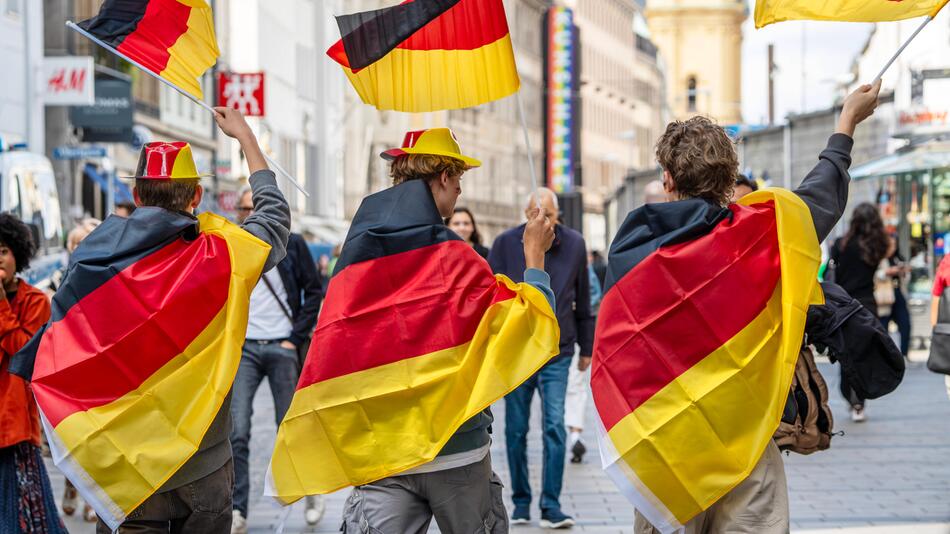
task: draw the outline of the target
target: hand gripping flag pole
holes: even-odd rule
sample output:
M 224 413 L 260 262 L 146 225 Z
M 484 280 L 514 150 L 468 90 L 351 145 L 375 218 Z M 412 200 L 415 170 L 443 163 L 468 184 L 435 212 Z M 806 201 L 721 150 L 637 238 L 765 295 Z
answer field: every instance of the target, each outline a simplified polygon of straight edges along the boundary
M 210 105 L 184 90 L 173 83 L 120 52 L 100 39 L 80 27 L 72 21 L 67 21 L 66 26 L 94 42 L 108 51 L 127 61 L 171 88 L 214 115 L 218 113 Z M 265 152 L 264 157 L 269 165 L 273 166 L 278 172 L 282 174 L 303 194 L 307 197 L 311 195 L 281 166 L 268 155 Z

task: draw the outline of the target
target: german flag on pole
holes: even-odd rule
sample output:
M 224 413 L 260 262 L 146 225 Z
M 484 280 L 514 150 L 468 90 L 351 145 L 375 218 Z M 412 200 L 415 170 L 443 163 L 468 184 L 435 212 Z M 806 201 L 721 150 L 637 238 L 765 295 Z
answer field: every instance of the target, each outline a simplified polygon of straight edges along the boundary
M 426 183 L 415 179 L 366 198 L 357 212 L 331 280 L 312 344 L 292 403 L 279 429 L 264 492 L 288 504 L 306 495 L 320 494 L 385 478 L 432 460 L 452 435 L 466 421 L 521 384 L 558 353 L 559 331 L 555 314 L 541 292 L 526 283 L 516 284 L 502 275 L 493 276 L 487 262 L 443 224 Z
M 203 214 L 196 220 L 184 216 L 172 219 L 160 208 L 142 207 L 129 219 L 110 217 L 82 242 L 74 253 L 65 282 L 53 298 L 51 320 L 15 358 L 16 373 L 30 379 L 55 464 L 65 473 L 106 524 L 115 529 L 130 512 L 162 486 L 194 453 L 229 392 L 238 367 L 247 323 L 249 296 L 259 278 L 270 246 L 217 215 Z
M 214 28 L 214 22 L 211 7 L 203 0 L 106 0 L 96 16 L 77 24 L 81 29 L 145 69 L 161 77 L 198 98 L 202 99 L 202 91 L 199 80 L 205 71 L 214 65 L 219 55 Z
M 611 246 L 605 294 L 598 317 L 591 381 L 593 396 L 601 423 L 601 455 L 606 472 L 641 514 L 663 533 L 673 532 L 744 480 L 759 460 L 780 421 L 802 342 L 808 305 L 824 301 L 816 281 L 821 254 L 809 210 L 802 200 L 786 190 L 768 189 L 744 197 L 739 205 L 723 208 L 699 199 L 643 206 L 629 215 Z
M 773 23 L 791 20 L 816 20 L 858 22 L 875 22 L 892 21 L 925 16 L 935 17 L 940 10 L 947 4 L 949 0 L 840 0 L 823 2 L 812 0 L 757 0 L 755 10 L 755 22 L 757 29 Z
M 382 110 L 422 112 L 477 106 L 509 95 L 517 91 L 520 84 L 502 0 L 407 0 L 401 4 L 388 8 L 336 17 L 342 38 L 327 51 L 328 56 L 341 65 L 350 81 L 364 102 Z

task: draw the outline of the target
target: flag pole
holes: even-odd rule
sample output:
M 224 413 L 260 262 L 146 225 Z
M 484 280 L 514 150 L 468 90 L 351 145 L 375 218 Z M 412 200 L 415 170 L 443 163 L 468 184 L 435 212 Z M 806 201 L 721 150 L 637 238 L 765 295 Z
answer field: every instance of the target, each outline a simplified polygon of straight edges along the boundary
M 166 85 L 214 115 L 217 113 L 210 105 L 165 79 L 149 69 L 140 64 L 80 27 L 72 21 L 66 21 L 66 26 L 87 38 L 91 41 L 135 66 Z M 277 171 L 285 176 L 297 189 L 307 197 L 309 197 L 309 193 L 285 170 L 275 161 L 271 157 L 265 153 L 263 155 L 269 165 L 273 166 Z
M 897 59 L 907 47 L 916 37 L 933 19 L 933 15 L 928 15 L 913 33 L 896 52 L 885 65 L 878 75 L 872 80 L 872 85 L 878 82 L 883 76 L 889 68 Z
M 524 106 L 520 88 L 516 94 L 518 109 L 526 147 L 532 186 L 532 193 L 540 210 L 541 202 L 538 193 L 538 178 L 532 151 Z

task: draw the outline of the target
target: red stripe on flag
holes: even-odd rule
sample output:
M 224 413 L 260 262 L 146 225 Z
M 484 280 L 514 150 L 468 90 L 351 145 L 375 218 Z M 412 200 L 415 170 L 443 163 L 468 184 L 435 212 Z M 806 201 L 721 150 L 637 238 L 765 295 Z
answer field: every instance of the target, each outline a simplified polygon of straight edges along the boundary
M 298 385 L 300 389 L 321 381 L 458 346 L 471 340 L 483 315 L 491 304 L 513 298 L 516 294 L 496 281 L 487 263 L 462 241 L 450 241 L 351 265 L 332 278 L 307 360 Z
M 192 8 L 175 0 L 149 0 L 144 16 L 138 23 L 134 31 L 127 36 L 116 49 L 137 62 L 159 75 L 166 67 L 170 56 L 169 50 L 182 35 L 188 31 L 187 24 Z
M 779 253 L 774 206 L 772 201 L 747 208 L 733 205 L 734 220 L 723 222 L 707 235 L 689 242 L 660 249 L 643 260 L 612 287 L 601 303 L 591 383 L 597 409 L 608 431 L 618 422 L 687 370 L 731 339 L 761 313 L 772 295 L 780 278 Z
M 413 50 L 473 50 L 492 43 L 508 35 L 509 31 L 502 0 L 461 0 L 461 1 L 397 46 L 397 48 Z
M 33 390 L 45 416 L 54 427 L 71 414 L 107 404 L 133 391 L 165 364 L 180 354 L 207 326 L 223 307 L 228 297 L 231 267 L 227 242 L 220 237 L 204 234 L 190 243 L 180 239 L 129 266 L 70 308 L 62 320 L 51 324 L 41 341 L 34 371 Z

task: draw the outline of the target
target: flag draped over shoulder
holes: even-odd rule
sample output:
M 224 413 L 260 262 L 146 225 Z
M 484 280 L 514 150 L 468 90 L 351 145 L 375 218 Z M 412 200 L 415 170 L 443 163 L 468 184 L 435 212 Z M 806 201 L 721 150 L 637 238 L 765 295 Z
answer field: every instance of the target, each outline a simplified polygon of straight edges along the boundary
M 755 10 L 755 26 L 759 28 L 773 23 L 791 20 L 814 20 L 860 22 L 872 22 L 893 21 L 930 15 L 934 17 L 949 0 L 838 0 L 828 1 L 806 0 L 757 0 Z
M 340 64 L 351 83 L 364 102 L 383 110 L 422 112 L 475 106 L 507 96 L 517 91 L 520 84 L 502 0 L 408 0 L 397 6 L 336 17 L 342 38 L 327 51 L 328 56 Z
M 258 279 L 270 246 L 217 215 L 201 214 L 196 221 L 187 217 L 169 218 L 163 209 L 143 207 L 128 219 L 110 217 L 84 240 L 72 256 L 65 282 L 53 298 L 51 320 L 17 355 L 10 369 L 30 380 L 54 461 L 105 523 L 114 528 L 143 501 L 154 493 L 193 455 L 231 388 L 238 366 L 247 323 L 249 296 Z
M 205 71 L 214 65 L 219 55 L 214 28 L 214 22 L 211 7 L 203 0 L 106 0 L 96 16 L 77 25 L 84 30 L 125 56 L 198 98 L 202 98 L 202 91 L 199 80 Z
M 357 212 L 331 280 L 312 343 L 293 401 L 279 428 L 264 492 L 287 504 L 306 496 L 383 479 L 432 460 L 461 424 L 518 386 L 558 353 L 559 331 L 555 314 L 541 292 L 526 283 L 516 284 L 502 275 L 493 276 L 488 264 L 467 244 L 444 225 L 425 182 L 412 180 L 366 198 Z
M 598 318 L 591 381 L 593 396 L 601 424 L 601 457 L 606 471 L 622 492 L 653 525 L 664 533 L 672 532 L 717 501 L 752 472 L 779 423 L 802 342 L 808 305 L 823 302 L 816 276 L 820 261 L 819 245 L 808 208 L 799 197 L 785 190 L 767 189 L 744 197 L 739 205 L 722 208 L 700 199 L 643 206 L 629 215 L 611 246 L 605 293 Z

